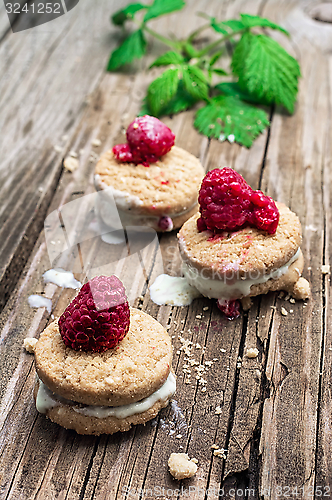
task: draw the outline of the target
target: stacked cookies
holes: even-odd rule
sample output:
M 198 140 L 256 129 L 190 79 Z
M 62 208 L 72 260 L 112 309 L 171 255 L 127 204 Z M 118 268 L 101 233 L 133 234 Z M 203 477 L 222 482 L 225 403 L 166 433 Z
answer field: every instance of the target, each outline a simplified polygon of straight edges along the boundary
M 93 289 L 98 281 L 98 288 L 106 295 L 113 291 L 115 286 L 123 288 L 121 282 L 114 276 L 95 278 L 83 286 L 80 293 L 68 307 L 58 322 L 53 322 L 42 333 L 34 349 L 36 369 L 38 377 L 34 393 L 37 410 L 65 428 L 76 430 L 80 434 L 110 434 L 120 431 L 128 431 L 132 425 L 146 422 L 156 416 L 161 408 L 165 407 L 174 393 L 176 386 L 175 377 L 171 370 L 172 348 L 170 339 L 164 328 L 155 320 L 147 314 L 137 309 L 129 309 L 128 302 L 112 304 L 109 300 L 109 307 L 100 309 L 91 303 Z M 119 329 L 115 330 L 112 326 L 117 323 L 117 318 L 125 318 L 124 310 L 129 312 L 128 321 L 124 321 L 125 336 L 117 343 Z M 88 325 L 88 318 L 92 319 L 92 323 Z M 107 348 L 110 341 L 113 347 Z M 121 289 L 122 297 L 125 290 Z
M 154 228 L 157 232 L 163 232 L 178 228 L 189 218 L 197 212 L 197 193 L 204 174 L 203 167 L 197 158 L 181 148 L 174 146 L 174 136 L 168 127 L 155 118 L 148 116 L 135 119 L 129 126 L 127 132 L 128 143 L 116 146 L 102 155 L 96 166 L 95 175 L 95 187 L 99 193 L 97 209 L 100 217 L 107 226 L 112 227 L 113 205 L 109 200 L 110 196 L 114 200 L 123 226 L 146 226 Z
M 202 295 L 218 300 L 218 306 L 228 317 L 236 317 L 239 313 L 239 305 L 237 300 L 277 290 L 287 290 L 294 298 L 303 299 L 308 298 L 310 294 L 309 284 L 301 275 L 304 266 L 303 255 L 300 249 L 302 238 L 300 221 L 296 215 L 283 204 L 277 203 L 259 191 L 252 190 L 240 175 L 231 169 L 225 168 L 210 171 L 203 180 L 199 195 L 200 211 L 185 223 L 178 234 L 180 252 L 183 263 L 183 272 L 189 284 L 197 289 Z

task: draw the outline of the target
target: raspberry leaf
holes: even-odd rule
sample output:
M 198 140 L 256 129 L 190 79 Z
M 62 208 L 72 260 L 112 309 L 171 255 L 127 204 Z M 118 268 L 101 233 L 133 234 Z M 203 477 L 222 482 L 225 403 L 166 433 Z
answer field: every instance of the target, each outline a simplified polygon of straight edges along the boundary
M 206 77 L 203 71 L 196 66 L 190 65 L 183 67 L 183 74 L 182 72 L 184 86 L 188 93 L 192 95 L 196 99 L 201 100 L 201 99 L 205 100 L 208 99 L 208 91 L 209 89 Z
M 123 26 L 126 21 L 134 18 L 134 15 L 139 11 L 143 9 L 147 9 L 149 7 L 148 6 L 141 3 L 133 3 L 118 11 L 114 14 L 112 15 L 111 19 L 113 23 L 114 24 L 118 26 Z
M 161 114 L 165 115 L 169 115 L 176 114 L 180 112 L 184 111 L 192 107 L 199 99 L 196 99 L 190 94 L 185 89 L 182 81 L 180 81 L 177 91 L 173 98 L 169 102 L 162 110 Z
M 131 62 L 135 59 L 139 59 L 145 54 L 146 48 L 146 41 L 143 33 L 140 29 L 130 34 L 118 48 L 112 52 L 107 68 L 107 71 L 113 71 L 123 65 Z
M 210 71 L 218 75 L 223 76 L 228 75 L 228 73 L 224 70 L 221 68 L 209 68 L 209 72 Z
M 228 139 L 231 142 L 236 142 L 249 148 L 252 144 L 254 140 L 269 124 L 266 112 L 231 96 L 220 95 L 211 99 L 209 104 L 197 111 L 194 124 L 198 131 L 210 138 L 214 137 L 220 140 Z
M 262 99 L 258 100 L 257 98 L 241 88 L 237 82 L 223 82 L 216 85 L 215 86 L 216 89 L 220 90 L 223 94 L 234 97 L 243 101 L 244 101 L 256 104 L 269 104 Z
M 298 89 L 298 79 L 300 75 L 300 70 L 298 62 L 290 55 L 274 40 L 265 35 L 254 35 L 250 33 L 244 33 L 233 54 L 232 63 L 232 70 L 239 78 L 238 82 L 241 88 L 257 98 L 260 102 L 263 100 L 268 103 L 275 103 L 283 106 L 291 113 L 293 113 Z
M 157 66 L 165 66 L 173 64 L 174 65 L 180 64 L 184 62 L 184 59 L 182 55 L 178 53 L 173 51 L 169 51 L 164 54 L 156 59 L 151 65 L 150 68 Z
M 289 32 L 280 26 L 272 22 L 265 18 L 263 18 L 259 16 L 254 16 L 247 14 L 240 14 L 241 18 L 241 20 L 244 26 L 249 28 L 256 27 L 269 28 L 277 30 L 285 34 L 285 35 L 289 36 Z
M 160 16 L 166 14 L 182 9 L 186 3 L 182 0 L 154 0 L 153 4 L 150 7 L 144 18 L 144 23 L 152 19 Z
M 229 20 L 222 22 L 217 22 L 215 18 L 211 18 L 211 27 L 217 32 L 222 34 L 227 35 L 233 32 L 239 31 L 245 29 L 246 26 L 239 20 Z
M 148 105 L 152 112 L 155 116 L 159 116 L 163 108 L 169 103 L 172 98 L 176 93 L 178 87 L 179 81 L 179 70 L 171 68 L 168 69 L 160 76 L 151 83 L 148 89 L 147 96 L 147 101 Z

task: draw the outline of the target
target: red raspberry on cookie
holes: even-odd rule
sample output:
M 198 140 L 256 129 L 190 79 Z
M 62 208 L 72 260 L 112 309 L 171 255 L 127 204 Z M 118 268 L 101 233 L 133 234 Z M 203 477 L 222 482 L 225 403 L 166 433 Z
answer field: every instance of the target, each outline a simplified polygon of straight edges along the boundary
M 75 350 L 95 352 L 103 352 L 116 346 L 125 336 L 129 330 L 130 318 L 130 313 L 129 306 L 124 286 L 118 278 L 114 275 L 109 277 L 105 276 L 99 276 L 92 279 L 82 287 L 79 293 L 69 305 L 59 319 L 59 330 L 65 345 Z
M 113 147 L 113 153 L 118 161 L 127 162 L 131 162 L 136 164 L 143 163 L 145 166 L 156 161 L 170 151 L 174 144 L 175 136 L 171 130 L 163 122 L 152 116 L 146 115 L 137 118 L 129 125 L 126 134 L 127 140 L 127 144 L 121 144 Z
M 231 168 L 226 167 L 222 169 L 215 169 L 207 173 L 200 188 L 198 201 L 199 201 L 201 217 L 197 221 L 197 227 L 199 231 L 209 230 L 215 233 L 229 230 L 233 231 L 247 226 L 251 226 L 263 230 L 271 234 L 275 234 L 279 220 L 279 212 L 275 203 L 271 198 L 265 195 L 259 190 L 255 191 L 248 185 L 242 176 Z

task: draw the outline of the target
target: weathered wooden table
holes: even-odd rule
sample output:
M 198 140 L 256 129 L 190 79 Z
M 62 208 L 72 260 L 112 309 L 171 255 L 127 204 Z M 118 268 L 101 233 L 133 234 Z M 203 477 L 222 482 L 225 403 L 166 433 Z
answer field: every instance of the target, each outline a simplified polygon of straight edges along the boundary
M 332 496 L 331 375 L 332 342 L 329 274 L 322 274 L 322 265 L 330 264 L 331 224 L 331 186 L 332 25 L 314 20 L 309 16 L 315 2 L 296 0 L 189 0 L 185 11 L 155 21 L 156 30 L 186 33 L 201 24 L 197 10 L 221 18 L 232 18 L 240 12 L 257 13 L 284 26 L 292 34 L 291 39 L 282 38 L 282 43 L 301 62 L 302 76 L 296 113 L 291 117 L 277 110 L 271 114 L 271 129 L 259 137 L 250 151 L 235 144 L 207 140 L 193 129 L 191 111 L 165 121 L 177 135 L 177 144 L 199 157 L 207 169 L 228 165 L 239 171 L 253 187 L 262 189 L 297 212 L 303 225 L 303 248 L 306 264 L 304 275 L 311 282 L 312 298 L 306 305 L 300 301 L 293 304 L 273 293 L 254 299 L 252 309 L 231 323 L 222 317 L 212 300 L 197 299 L 188 307 L 157 306 L 149 299 L 148 281 L 143 280 L 135 304 L 167 326 L 174 343 L 174 367 L 178 377 L 177 402 L 167 408 L 152 422 L 120 435 L 85 437 L 63 429 L 36 413 L 32 396 L 35 374 L 32 356 L 23 350 L 23 338 L 37 336 L 52 318 L 45 309 L 30 309 L 27 300 L 30 294 L 43 294 L 52 299 L 54 317 L 59 316 L 75 292 L 44 283 L 41 275 L 51 267 L 43 229 L 45 216 L 65 204 L 93 191 L 92 176 L 97 156 L 123 138 L 123 128 L 135 117 L 151 75 L 145 70 L 147 62 L 139 62 L 131 72 L 107 74 L 104 70 L 109 54 L 116 44 L 118 33 L 109 25 L 109 15 L 127 2 L 82 0 L 70 13 L 50 23 L 12 34 L 2 3 L 0 7 L 0 104 L 1 108 L 0 233 L 1 270 L 0 279 L 1 329 L 1 442 L 0 499 L 38 499 L 207 498 L 221 497 L 234 498 L 324 498 Z M 198 459 L 199 467 L 195 478 L 178 483 L 171 478 L 166 467 L 170 452 L 183 451 Z M 175 233 L 159 238 L 166 271 L 174 275 L 180 272 Z M 72 174 L 63 170 L 63 159 L 71 149 L 79 152 L 79 169 Z M 204 366 L 205 393 L 195 375 L 195 365 L 185 369 L 187 355 Z M 81 244 L 94 256 L 97 248 L 106 257 L 110 246 L 96 239 Z M 76 251 L 64 263 L 80 280 L 84 278 Z M 249 360 L 244 354 L 249 347 L 258 347 L 259 358 Z M 213 455 L 213 443 L 225 450 L 225 458 Z M 30 16 L 19 16 L 15 22 L 32 26 Z M 99 147 L 91 145 L 95 138 L 102 140 Z M 72 227 L 80 224 L 79 213 Z M 188 368 L 192 373 L 190 384 L 188 380 Z M 288 316 L 280 314 L 283 306 Z M 158 54 L 160 46 L 151 48 Z

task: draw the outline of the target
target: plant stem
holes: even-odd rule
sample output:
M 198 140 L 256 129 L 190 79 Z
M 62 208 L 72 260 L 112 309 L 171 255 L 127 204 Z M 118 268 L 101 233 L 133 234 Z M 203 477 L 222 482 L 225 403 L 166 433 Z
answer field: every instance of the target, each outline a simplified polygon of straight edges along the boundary
M 190 43 L 192 43 L 194 40 L 201 32 L 210 27 L 210 24 L 208 23 L 195 30 L 187 39 L 187 42 Z
M 238 34 L 240 34 L 248 30 L 247 26 L 246 28 L 241 29 L 228 34 L 212 43 L 206 46 L 205 48 L 198 52 L 197 57 L 200 57 L 209 53 L 210 51 L 211 50 L 215 48 L 220 44 L 230 39 L 234 36 Z
M 148 33 L 156 38 L 165 44 L 174 49 L 179 50 L 179 49 L 181 45 L 179 42 L 175 42 L 159 34 L 145 25 L 143 25 L 142 28 L 143 29 Z

